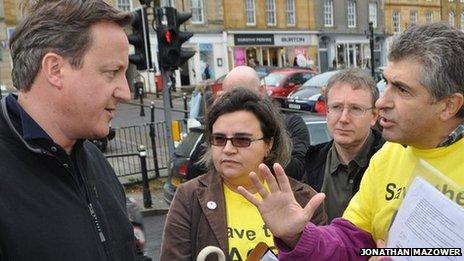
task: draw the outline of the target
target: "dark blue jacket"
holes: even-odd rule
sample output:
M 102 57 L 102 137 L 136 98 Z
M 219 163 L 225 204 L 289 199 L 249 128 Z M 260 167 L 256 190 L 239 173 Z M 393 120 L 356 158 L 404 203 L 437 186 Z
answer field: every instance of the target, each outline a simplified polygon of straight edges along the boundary
M 135 260 L 135 244 L 133 230 L 126 214 L 125 195 L 123 189 L 110 165 L 94 145 L 87 141 L 80 141 L 75 144 L 73 151 L 75 167 L 63 162 L 43 148 L 25 140 L 14 126 L 18 124 L 11 120 L 10 116 L 6 111 L 6 100 L 2 98 L 0 112 L 0 260 L 12 260 L 16 261 L 29 260 Z M 72 168 L 77 168 L 81 178 L 77 179 Z

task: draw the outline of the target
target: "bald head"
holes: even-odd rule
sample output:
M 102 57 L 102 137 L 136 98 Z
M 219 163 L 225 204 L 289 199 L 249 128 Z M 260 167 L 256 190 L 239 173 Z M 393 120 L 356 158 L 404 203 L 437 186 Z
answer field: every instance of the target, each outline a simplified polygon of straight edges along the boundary
M 264 88 L 261 87 L 258 75 L 254 69 L 250 67 L 246 66 L 238 66 L 231 70 L 227 75 L 223 81 L 223 86 L 222 88 L 225 93 L 235 88 L 239 87 L 243 87 L 259 92 L 260 94 L 264 94 Z

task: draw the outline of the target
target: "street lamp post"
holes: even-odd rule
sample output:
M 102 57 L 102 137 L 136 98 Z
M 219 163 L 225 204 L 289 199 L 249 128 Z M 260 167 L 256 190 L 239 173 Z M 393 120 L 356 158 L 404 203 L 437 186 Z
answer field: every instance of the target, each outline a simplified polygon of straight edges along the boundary
M 370 46 L 371 70 L 372 77 L 375 79 L 375 75 L 374 54 L 374 36 L 373 21 L 369 22 L 369 38 Z

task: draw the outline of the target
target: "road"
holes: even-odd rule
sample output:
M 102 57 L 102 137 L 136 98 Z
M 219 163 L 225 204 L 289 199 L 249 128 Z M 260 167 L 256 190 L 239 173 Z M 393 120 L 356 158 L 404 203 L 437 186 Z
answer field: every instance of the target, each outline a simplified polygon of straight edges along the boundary
M 160 257 L 160 251 L 162 234 L 166 217 L 166 215 L 157 215 L 153 216 L 145 217 L 143 219 L 145 232 L 146 242 L 145 249 L 146 255 L 154 261 L 158 261 Z

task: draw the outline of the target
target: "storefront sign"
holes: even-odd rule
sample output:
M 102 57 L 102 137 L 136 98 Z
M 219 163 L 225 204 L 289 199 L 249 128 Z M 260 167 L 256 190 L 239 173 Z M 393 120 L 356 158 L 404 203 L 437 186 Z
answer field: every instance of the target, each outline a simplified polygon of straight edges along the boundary
M 275 45 L 278 46 L 303 46 L 310 45 L 311 37 L 310 35 L 288 34 L 290 35 L 275 35 L 274 37 Z
M 234 37 L 234 42 L 236 46 L 241 45 L 274 45 L 274 35 L 272 34 L 235 34 Z

